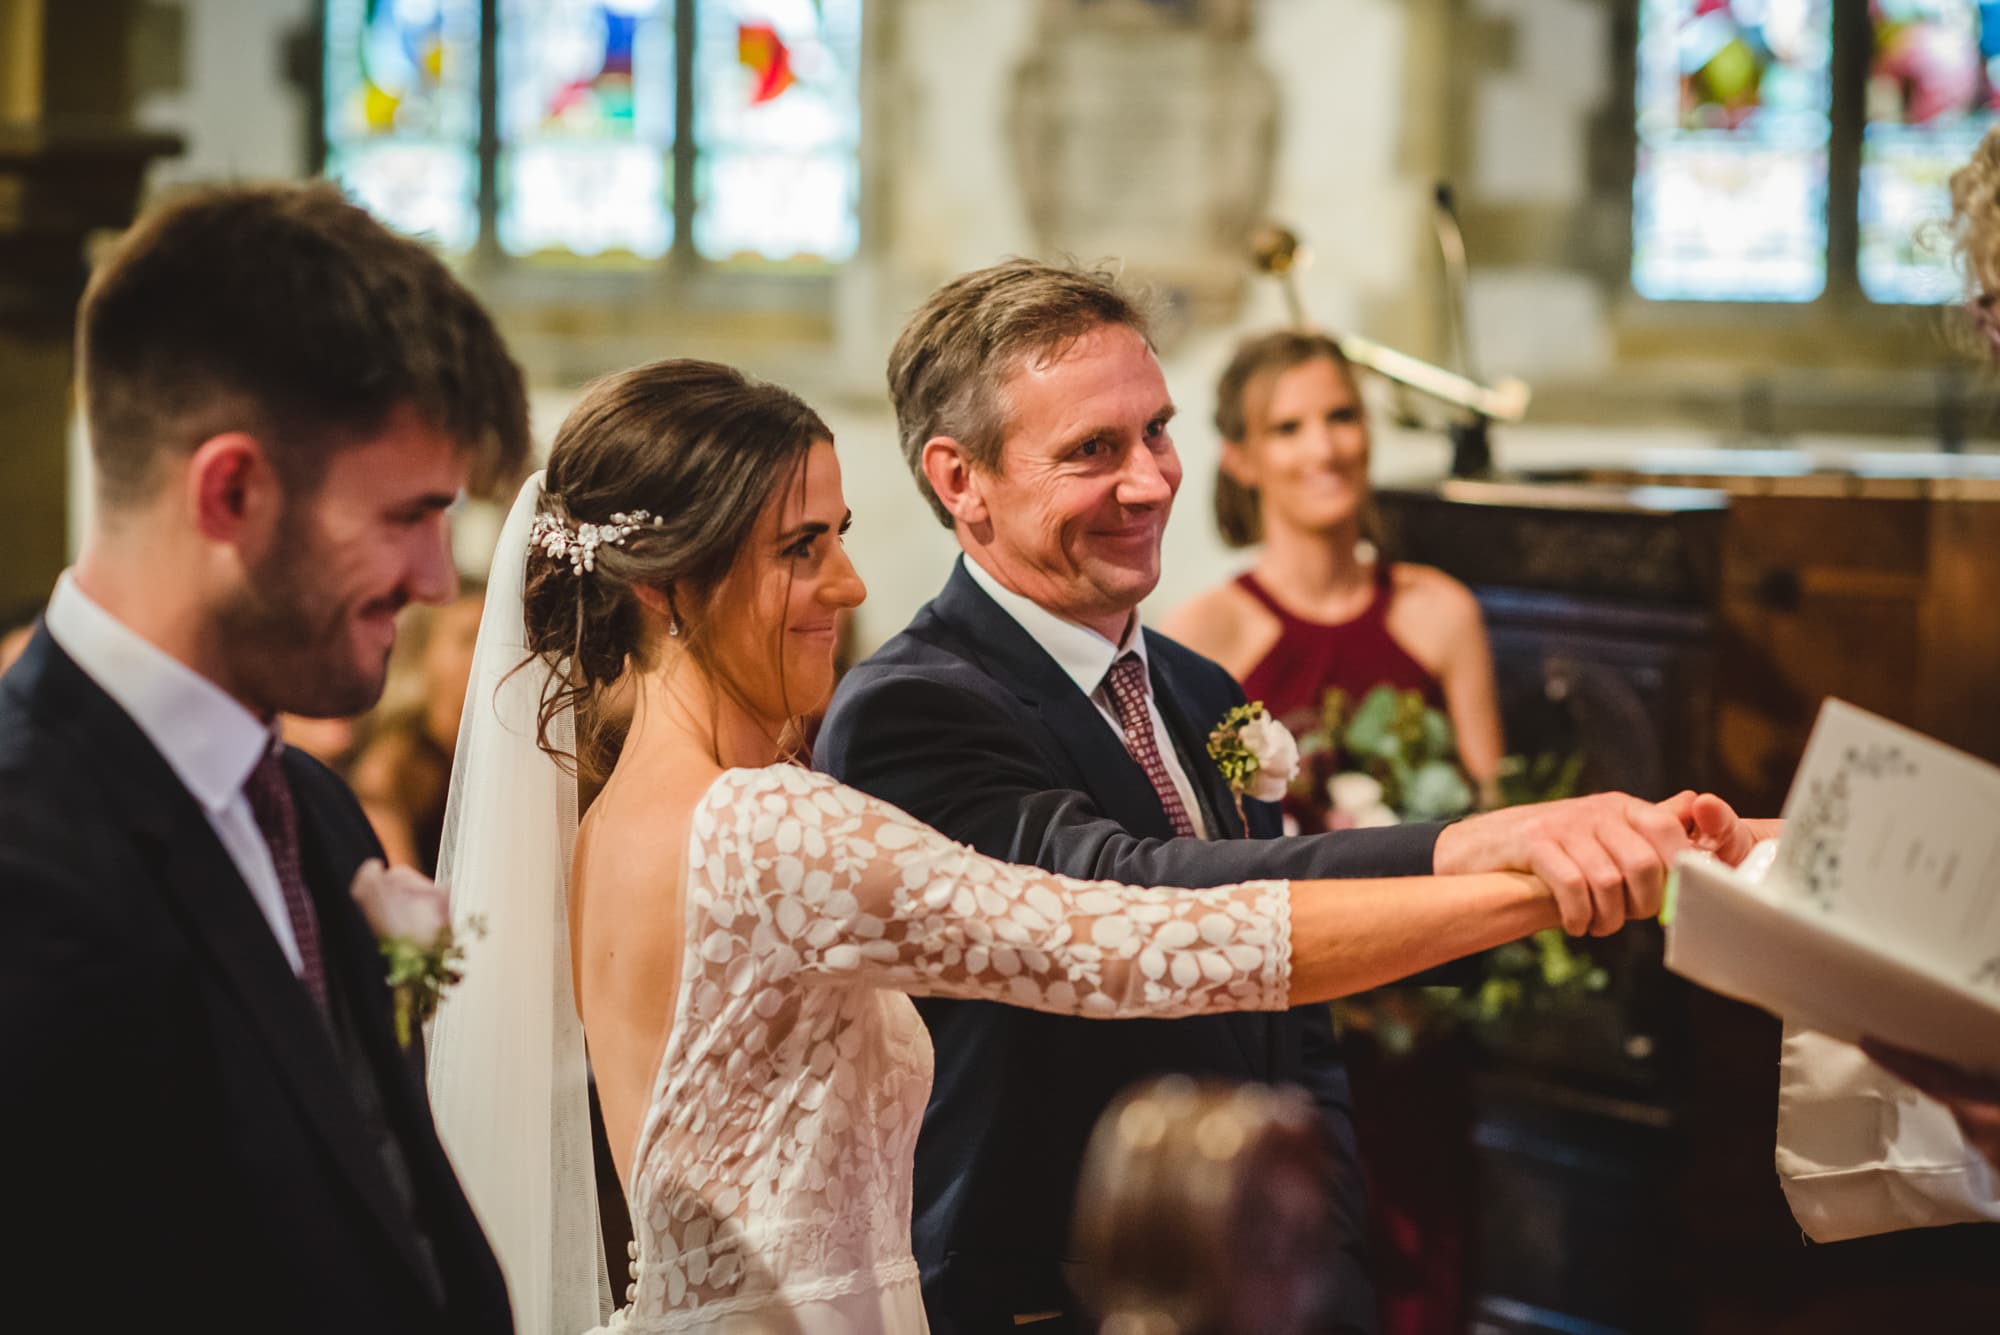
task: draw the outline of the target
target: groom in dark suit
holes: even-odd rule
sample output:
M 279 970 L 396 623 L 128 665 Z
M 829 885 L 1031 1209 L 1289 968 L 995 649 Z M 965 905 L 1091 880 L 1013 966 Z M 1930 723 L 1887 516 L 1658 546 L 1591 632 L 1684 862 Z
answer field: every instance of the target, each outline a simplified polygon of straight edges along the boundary
M 1279 840 L 1275 808 L 1249 800 L 1244 820 L 1205 748 L 1207 734 L 1243 696 L 1221 667 L 1138 625 L 1136 609 L 1158 581 L 1161 538 L 1182 470 L 1167 428 L 1174 411 L 1138 309 L 1103 276 L 1016 260 L 954 280 L 912 317 L 890 358 L 889 378 L 904 456 L 931 506 L 964 551 L 940 595 L 837 690 L 816 746 L 820 766 L 990 855 L 1078 876 L 1146 885 L 1206 886 L 1259 877 L 1409 876 L 1502 869 L 1534 870 L 1555 889 L 1570 931 L 1603 933 L 1657 909 L 1667 861 L 1688 844 L 1689 797 L 1662 808 L 1615 794 L 1434 825 Z M 914 1240 L 934 1332 L 1088 1330 L 1072 1292 L 1066 1239 L 1074 1180 L 1092 1123 L 1121 1088 L 1164 1072 L 1305 1085 L 1321 1107 L 1335 1166 L 1332 1330 L 1372 1331 L 1376 1324 L 1346 1079 L 1326 1010 L 1105 1024 L 968 1001 L 919 1001 L 935 1042 L 936 1080 L 915 1156 Z M 1412 972 L 1392 907 L 1355 948 L 1392 978 Z
M 455 593 L 445 513 L 472 474 L 516 472 L 528 449 L 519 373 L 483 310 L 435 258 L 321 187 L 223 190 L 187 198 L 140 222 L 93 279 L 80 311 L 79 354 L 94 468 L 95 516 L 77 564 L 62 576 L 30 646 L 0 682 L 0 1141 L 7 1159 L 9 1328 L 119 1327 L 431 1335 L 511 1330 L 505 1283 L 435 1136 L 420 1076 L 393 1036 L 383 957 L 349 890 L 358 866 L 381 851 L 354 798 L 331 772 L 276 739 L 279 712 L 338 717 L 366 710 L 381 692 L 398 609 Z

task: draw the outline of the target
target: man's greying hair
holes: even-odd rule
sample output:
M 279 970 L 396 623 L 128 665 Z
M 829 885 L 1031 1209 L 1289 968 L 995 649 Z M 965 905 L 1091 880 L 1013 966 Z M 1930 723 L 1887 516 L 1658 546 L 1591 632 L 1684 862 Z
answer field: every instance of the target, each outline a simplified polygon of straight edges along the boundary
M 334 452 L 379 432 L 395 409 L 406 405 L 471 452 L 474 489 L 486 489 L 518 476 L 530 449 L 522 378 L 486 312 L 436 256 L 418 242 L 395 234 L 322 183 L 300 186 L 233 187 L 192 192 L 142 217 L 93 277 L 79 310 L 78 365 L 102 505 L 128 505 L 149 495 L 163 458 L 191 454 L 205 439 L 234 430 L 256 435 L 287 488 L 314 489 Z
M 902 452 L 922 494 L 946 529 L 954 524 L 924 475 L 921 452 L 928 441 L 941 435 L 959 441 L 974 467 L 996 473 L 1009 420 L 1002 386 L 1023 363 L 1055 358 L 1071 343 L 1104 325 L 1123 325 L 1150 339 L 1147 312 L 1106 272 L 1014 259 L 955 278 L 935 292 L 906 324 L 890 355 L 887 376 Z

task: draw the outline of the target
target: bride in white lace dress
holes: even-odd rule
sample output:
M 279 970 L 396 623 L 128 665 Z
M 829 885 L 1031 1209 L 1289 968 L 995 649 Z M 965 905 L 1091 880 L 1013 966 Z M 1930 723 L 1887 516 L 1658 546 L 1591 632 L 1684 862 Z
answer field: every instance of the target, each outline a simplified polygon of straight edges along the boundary
M 596 1242 L 578 1009 L 637 1240 L 618 1325 L 628 1331 L 922 1332 L 926 1327 L 909 1237 L 912 1151 L 932 1078 L 930 1042 L 909 995 L 973 998 L 1105 1019 L 1283 1007 L 1351 991 L 1558 923 L 1554 900 L 1538 880 L 1511 874 L 1412 881 L 1258 882 L 1207 890 L 1149 889 L 1077 881 L 980 857 L 881 803 L 791 763 L 797 716 L 823 703 L 831 689 L 837 617 L 864 597 L 839 538 L 848 519 L 829 431 L 792 395 L 712 364 L 669 361 L 594 385 L 557 435 L 546 475 L 527 484 L 500 541 L 456 768 L 441 876 L 488 927 L 432 1032 L 432 1096 L 446 1144 L 505 1266 L 521 1331 L 573 1335 L 601 1320 L 602 1256 Z M 573 780 L 536 748 L 594 765 L 591 719 L 629 718 L 609 774 L 578 831 Z

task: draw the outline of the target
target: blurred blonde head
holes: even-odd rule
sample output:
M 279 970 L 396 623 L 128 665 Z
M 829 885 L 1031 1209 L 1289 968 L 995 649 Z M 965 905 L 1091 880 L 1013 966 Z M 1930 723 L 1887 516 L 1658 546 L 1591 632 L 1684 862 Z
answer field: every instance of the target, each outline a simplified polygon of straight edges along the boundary
M 1971 159 L 1951 175 L 1949 184 L 1952 207 L 1950 230 L 1968 290 L 1968 307 L 1994 354 L 2000 355 L 2000 318 L 1996 318 L 1995 302 L 2000 299 L 2000 125 L 1988 131 L 1973 152 Z
M 1080 1181 L 1073 1239 L 1083 1265 L 1078 1290 L 1100 1317 L 1102 1335 L 1283 1335 L 1317 1329 L 1327 1297 L 1326 1258 L 1331 1254 L 1329 1164 L 1320 1115 L 1299 1089 L 1205 1082 L 1174 1075 L 1127 1090 L 1099 1119 L 1088 1148 Z

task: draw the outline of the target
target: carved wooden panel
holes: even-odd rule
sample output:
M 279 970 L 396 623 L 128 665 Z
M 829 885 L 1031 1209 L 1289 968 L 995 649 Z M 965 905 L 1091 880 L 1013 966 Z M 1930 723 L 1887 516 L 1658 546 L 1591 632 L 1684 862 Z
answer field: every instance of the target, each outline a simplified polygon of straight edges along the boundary
M 1660 797 L 1684 787 L 1712 787 L 1751 814 L 1776 814 L 1822 698 L 1834 694 L 2000 761 L 2000 498 L 1925 482 L 1892 497 L 1844 495 L 1842 486 L 1800 486 L 1783 496 L 1732 487 L 1726 509 L 1630 503 L 1635 492 L 1606 489 L 1596 507 L 1583 495 L 1509 484 L 1448 484 L 1380 493 L 1387 542 L 1397 557 L 1439 565 L 1476 588 L 1492 633 L 1509 751 L 1586 749 L 1586 785 Z M 1778 1026 L 1768 1015 L 1684 985 L 1660 967 L 1657 932 L 1641 929 L 1590 947 L 1612 968 L 1612 993 L 1502 1046 L 1478 1095 L 1474 1132 L 1481 1206 L 1473 1268 L 1473 1331 L 1826 1335 L 1887 1331 L 1964 1332 L 2000 1329 L 2000 1226 L 1933 1230 L 1817 1248 L 1802 1242 L 1772 1170 Z

